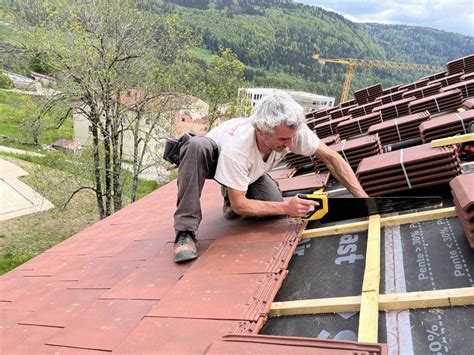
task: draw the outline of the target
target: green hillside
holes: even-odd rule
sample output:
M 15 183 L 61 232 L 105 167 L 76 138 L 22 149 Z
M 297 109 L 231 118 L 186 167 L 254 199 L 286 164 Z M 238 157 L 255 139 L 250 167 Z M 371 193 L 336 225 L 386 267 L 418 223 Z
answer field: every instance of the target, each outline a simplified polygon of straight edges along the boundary
M 291 0 L 146 0 L 139 2 L 142 9 L 164 18 L 171 15 L 177 15 L 203 39 L 202 48 L 197 48 L 190 53 L 200 65 L 209 65 L 212 55 L 217 53 L 220 47 L 230 48 L 247 67 L 246 76 L 251 85 L 286 88 L 310 91 L 333 96 L 339 96 L 346 67 L 336 64 L 321 65 L 311 58 L 316 52 L 327 58 L 362 58 L 436 65 L 443 65 L 454 59 L 474 53 L 474 38 L 427 28 L 399 25 L 360 24 L 354 23 L 335 13 L 316 7 L 295 3 Z M 411 82 L 429 73 L 358 68 L 354 76 L 352 90 L 380 82 L 386 87 L 401 83 Z
M 328 58 L 362 58 L 436 65 L 444 65 L 450 60 L 474 53 L 474 38 L 427 28 L 408 26 L 378 25 L 374 24 L 364 25 L 354 23 L 337 14 L 317 7 L 299 4 L 286 0 L 213 0 L 165 0 L 148 2 L 149 9 L 157 13 L 177 13 L 198 33 L 203 36 L 205 48 L 215 53 L 220 46 L 231 48 L 248 67 L 247 78 L 256 86 L 276 86 L 313 91 L 323 94 L 334 95 L 339 94 L 343 82 L 344 66 L 332 64 L 320 65 L 312 59 L 312 54 L 319 53 Z M 405 82 L 409 82 L 428 74 L 419 72 L 384 70 L 370 70 L 358 68 L 353 81 L 353 89 L 381 82 L 386 87 Z

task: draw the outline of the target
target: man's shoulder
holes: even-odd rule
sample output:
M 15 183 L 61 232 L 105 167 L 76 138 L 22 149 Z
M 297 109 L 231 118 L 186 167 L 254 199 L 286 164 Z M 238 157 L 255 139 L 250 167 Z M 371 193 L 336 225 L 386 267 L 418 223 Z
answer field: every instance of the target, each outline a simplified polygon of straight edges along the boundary
M 254 131 L 253 127 L 251 123 L 250 118 L 243 117 L 241 118 L 237 118 L 231 119 L 220 124 L 208 132 L 207 136 L 213 138 L 222 137 L 226 138 L 239 137 L 244 138 L 248 135 L 252 135 Z

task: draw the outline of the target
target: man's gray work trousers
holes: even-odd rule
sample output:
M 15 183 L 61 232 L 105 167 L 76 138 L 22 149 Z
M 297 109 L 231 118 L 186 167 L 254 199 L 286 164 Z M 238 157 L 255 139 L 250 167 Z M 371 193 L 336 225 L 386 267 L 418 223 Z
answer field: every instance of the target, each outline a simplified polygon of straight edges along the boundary
M 178 186 L 177 207 L 174 217 L 174 226 L 176 231 L 190 231 L 197 232 L 202 216 L 200 200 L 202 190 L 206 179 L 213 179 L 215 172 L 219 155 L 217 144 L 212 140 L 203 136 L 195 136 L 185 143 L 181 149 L 180 156 L 181 161 L 180 163 L 177 182 Z M 249 186 L 246 194 L 246 198 L 267 201 L 283 201 L 280 189 L 275 181 L 267 174 L 265 174 Z

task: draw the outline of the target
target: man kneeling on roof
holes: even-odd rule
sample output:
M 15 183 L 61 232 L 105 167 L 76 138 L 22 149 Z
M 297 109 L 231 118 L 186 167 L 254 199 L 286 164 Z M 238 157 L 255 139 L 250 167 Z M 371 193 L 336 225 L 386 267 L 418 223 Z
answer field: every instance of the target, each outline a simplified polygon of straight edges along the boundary
M 304 217 L 317 202 L 296 197 L 284 200 L 276 182 L 267 173 L 290 152 L 306 156 L 314 156 L 325 163 L 333 176 L 338 180 L 356 197 L 367 197 L 351 168 L 338 153 L 328 148 L 306 124 L 303 108 L 286 93 L 277 90 L 259 102 L 250 117 L 231 119 L 214 128 L 204 136 L 195 136 L 183 145 L 180 154 L 181 161 L 178 176 L 178 194 L 177 207 L 174 217 L 174 225 L 176 232 L 174 255 L 174 262 L 181 262 L 194 259 L 198 256 L 197 249 L 197 232 L 202 218 L 200 196 L 206 179 L 213 179 L 221 184 L 224 198 L 224 217 L 232 219 L 235 215 L 257 217 L 288 215 L 294 217 Z

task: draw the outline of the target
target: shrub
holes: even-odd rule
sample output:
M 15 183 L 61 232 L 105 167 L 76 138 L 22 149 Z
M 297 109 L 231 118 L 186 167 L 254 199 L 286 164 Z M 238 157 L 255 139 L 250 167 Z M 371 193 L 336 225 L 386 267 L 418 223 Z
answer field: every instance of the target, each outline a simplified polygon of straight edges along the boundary
M 14 87 L 12 80 L 7 76 L 2 73 L 0 73 L 0 88 L 6 89 L 10 89 Z

